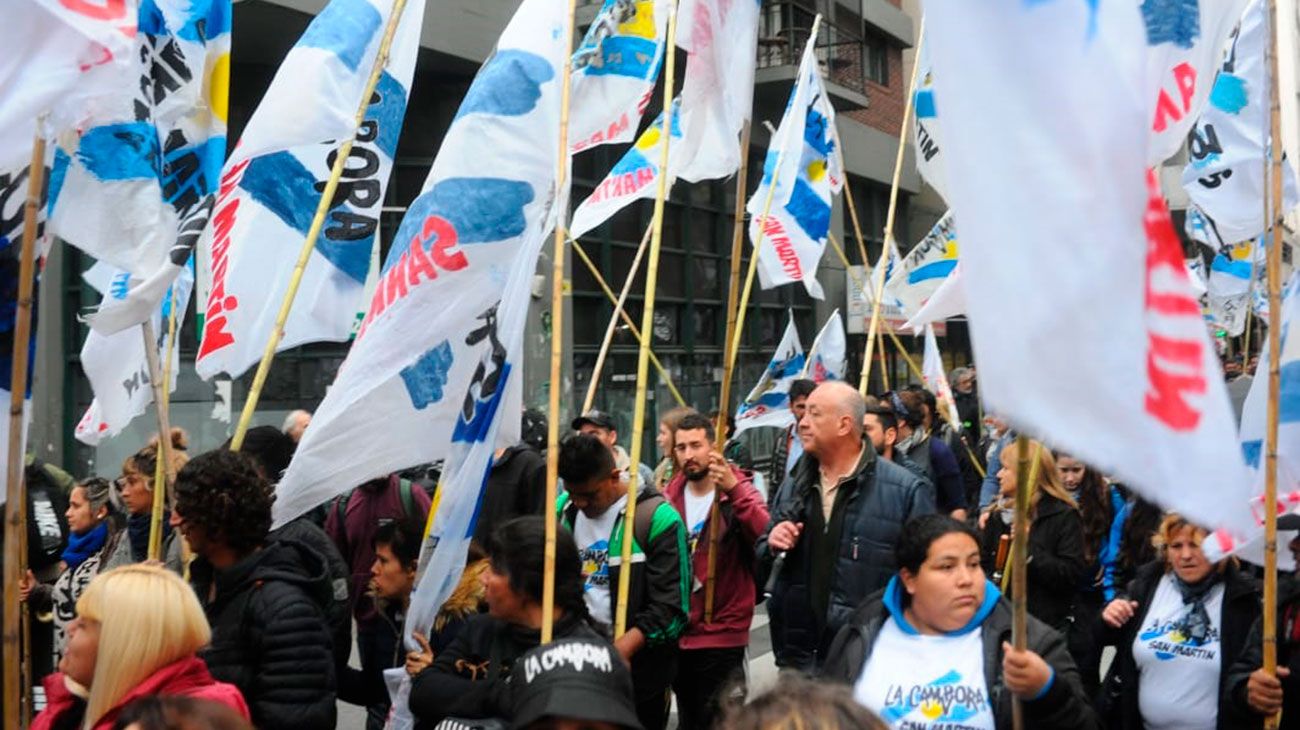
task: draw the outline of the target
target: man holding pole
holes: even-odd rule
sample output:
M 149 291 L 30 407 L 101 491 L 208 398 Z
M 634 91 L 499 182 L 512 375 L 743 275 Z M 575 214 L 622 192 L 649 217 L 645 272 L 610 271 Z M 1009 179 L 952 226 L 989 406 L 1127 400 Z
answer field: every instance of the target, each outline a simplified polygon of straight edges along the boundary
M 832 637 L 866 596 L 884 587 L 895 570 L 894 547 L 903 526 L 911 517 L 934 512 L 934 502 L 924 482 L 902 467 L 877 457 L 875 450 L 863 439 L 864 400 L 854 387 L 838 381 L 820 384 L 809 397 L 806 413 L 798 429 L 806 454 L 789 478 L 790 501 L 778 507 L 768 534 L 758 544 L 758 559 L 775 573 L 770 582 L 774 587 L 768 611 L 784 625 L 783 637 L 773 637 L 777 666 L 808 670 L 818 667 Z
M 693 411 L 681 419 L 674 434 L 674 451 L 681 470 L 665 487 L 664 496 L 686 521 L 694 579 L 690 596 L 690 623 L 680 642 L 681 656 L 674 686 L 681 730 L 711 729 L 723 702 L 719 694 L 734 680 L 744 681 L 744 656 L 755 606 L 754 547 L 766 528 L 770 516 L 765 501 L 746 474 L 728 462 L 714 449 L 715 429 L 709 418 Z M 705 617 L 706 589 L 713 526 L 709 515 L 716 496 L 719 506 L 714 572 L 715 600 L 711 617 Z
M 561 523 L 574 534 L 581 558 L 585 601 L 593 619 L 607 626 L 615 625 L 614 606 L 620 580 L 630 580 L 625 634 L 613 638 L 616 650 L 631 667 L 638 715 L 645 730 L 663 730 L 668 718 L 668 692 L 677 668 L 679 640 L 687 625 L 691 577 L 685 527 L 677 511 L 655 491 L 651 482 L 640 482 L 633 514 L 633 556 L 629 570 L 619 563 L 625 531 L 624 517 L 627 490 L 609 447 L 596 435 L 578 434 L 565 439 L 559 450 L 558 472 L 567 490 L 558 498 L 556 508 Z

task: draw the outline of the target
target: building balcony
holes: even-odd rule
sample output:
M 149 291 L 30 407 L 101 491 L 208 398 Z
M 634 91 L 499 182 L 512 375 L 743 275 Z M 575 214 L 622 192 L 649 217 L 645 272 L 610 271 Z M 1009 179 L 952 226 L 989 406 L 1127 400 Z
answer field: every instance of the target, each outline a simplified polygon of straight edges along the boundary
M 756 109 L 784 108 L 816 15 L 807 0 L 777 0 L 764 3 L 759 31 L 755 96 Z M 835 24 L 830 17 L 824 15 L 820 26 L 815 51 L 827 92 L 836 111 L 849 111 L 867 108 L 867 51 L 861 34 Z

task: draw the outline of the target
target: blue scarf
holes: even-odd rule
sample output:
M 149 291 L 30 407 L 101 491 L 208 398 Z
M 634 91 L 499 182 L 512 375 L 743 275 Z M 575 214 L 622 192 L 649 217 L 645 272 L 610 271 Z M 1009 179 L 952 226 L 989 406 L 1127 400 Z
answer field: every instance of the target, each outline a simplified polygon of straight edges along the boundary
M 148 545 L 151 522 L 151 517 L 149 513 L 129 515 L 127 522 L 128 535 L 130 543 L 132 560 L 136 562 L 144 561 L 148 556 Z M 164 542 L 170 534 L 171 530 L 168 514 L 165 510 L 161 522 Z
M 108 533 L 108 525 L 106 521 L 101 523 L 96 527 L 81 534 L 73 533 L 69 535 L 67 546 L 61 556 L 69 571 L 74 570 L 82 563 L 101 549 L 105 544 Z

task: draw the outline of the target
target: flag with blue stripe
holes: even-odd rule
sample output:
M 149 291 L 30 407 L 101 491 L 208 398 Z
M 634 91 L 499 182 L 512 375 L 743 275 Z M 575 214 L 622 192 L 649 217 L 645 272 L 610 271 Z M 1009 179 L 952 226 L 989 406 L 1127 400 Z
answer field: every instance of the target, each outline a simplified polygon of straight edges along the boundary
M 916 244 L 890 273 L 884 290 L 901 304 L 903 311 L 909 318 L 915 315 L 957 266 L 960 249 L 952 211 L 947 211 L 922 240 Z
M 735 430 L 736 434 L 748 429 L 761 426 L 788 427 L 794 423 L 794 417 L 790 407 L 789 388 L 795 380 L 803 377 L 806 361 L 792 314 L 788 318 L 783 336 L 758 382 L 738 407 L 735 417 Z
M 392 8 L 392 0 L 333 0 L 310 25 L 286 57 L 223 170 L 213 221 L 199 248 L 201 337 L 195 370 L 205 379 L 222 372 L 236 378 L 260 359 L 342 141 L 354 133 L 355 117 Z M 403 10 L 387 60 L 354 141 L 279 344 L 280 351 L 312 342 L 349 340 L 365 308 L 366 279 L 378 244 L 381 212 L 407 106 L 419 46 L 425 0 L 410 0 Z

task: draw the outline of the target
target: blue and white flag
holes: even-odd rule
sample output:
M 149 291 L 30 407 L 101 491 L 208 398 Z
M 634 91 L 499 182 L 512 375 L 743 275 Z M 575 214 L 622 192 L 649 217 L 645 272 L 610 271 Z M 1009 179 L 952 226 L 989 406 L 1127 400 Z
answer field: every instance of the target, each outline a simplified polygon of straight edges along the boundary
M 203 332 L 195 366 L 205 380 L 221 372 L 236 378 L 261 358 L 342 140 L 354 133 L 355 116 L 392 8 L 391 0 L 332 0 L 290 51 L 224 169 L 213 222 L 199 248 L 206 286 L 200 288 Z M 364 311 L 365 284 L 379 235 L 380 215 L 403 122 L 419 47 L 425 0 L 409 0 L 394 35 L 390 53 L 346 162 L 343 175 L 310 258 L 278 349 L 283 351 L 309 342 L 346 341 L 353 333 L 358 311 Z
M 50 186 L 50 231 L 100 260 L 131 273 L 131 287 L 125 299 L 106 302 L 89 320 L 94 329 L 109 334 L 142 322 L 151 316 L 189 259 L 212 214 L 224 154 L 228 95 L 231 0 L 142 0 L 135 39 L 139 81 L 134 94 L 123 95 L 104 108 L 88 128 L 60 139 Z
M 847 360 L 847 346 L 844 323 L 838 309 L 835 309 L 819 332 L 808 352 L 803 377 L 819 383 L 829 380 L 843 380 L 846 374 Z
M 751 218 L 750 238 L 758 247 L 760 284 L 765 289 L 801 281 L 811 296 L 820 300 L 824 295 L 815 274 L 828 236 L 833 195 L 840 191 L 845 182 L 834 111 L 823 86 L 815 48 L 816 37 L 810 37 L 803 53 L 796 80 L 783 117 L 766 156 L 762 181 L 756 188 L 746 207 Z M 769 215 L 764 219 L 764 208 L 773 184 L 775 188 Z
M 1257 294 L 1267 294 L 1266 250 L 1265 235 L 1239 244 L 1219 248 L 1211 262 L 1206 297 L 1212 319 L 1234 337 L 1243 334 L 1248 309 Z
M 884 288 L 887 294 L 899 302 L 905 314 L 910 318 L 916 314 L 958 265 L 960 248 L 952 210 L 940 218 L 923 239 L 914 246 L 891 273 Z
M 95 397 L 73 432 L 78 441 L 93 446 L 120 433 L 154 401 L 145 346 L 139 329 L 130 328 L 106 336 L 93 330 L 89 332 L 80 352 L 80 361 Z M 106 299 L 122 299 L 128 295 L 130 274 L 98 263 L 82 275 L 84 280 Z M 179 371 L 179 347 L 168 347 L 168 323 L 173 300 L 170 291 L 152 320 L 160 362 L 165 361 L 167 350 L 171 350 L 169 392 L 175 392 Z M 184 320 L 193 283 L 192 271 L 187 266 L 174 282 L 178 329 Z
M 924 344 L 922 373 L 925 385 L 935 396 L 941 417 L 956 428 L 960 428 L 961 419 L 955 403 L 955 399 L 946 374 L 942 358 L 932 324 L 925 324 L 924 329 Z
M 1185 262 L 1154 173 L 1147 173 L 1150 115 L 1147 63 L 1150 47 L 1180 37 L 1160 22 L 1170 16 L 1156 10 L 1192 3 L 1054 2 L 929 0 L 926 18 L 945 123 L 963 133 L 947 136 L 948 186 L 953 214 L 962 224 L 961 260 L 971 336 L 986 407 L 1005 415 L 1018 431 L 1034 433 L 1115 476 L 1150 500 L 1203 524 L 1250 529 L 1248 478 L 1233 440 L 1235 425 L 1218 359 L 1187 276 Z M 1087 190 L 1088 226 L 1077 226 L 1081 190 Z M 1032 165 L 1024 154 L 1008 155 L 1009 149 L 1032 150 Z M 1026 342 L 1033 343 L 1033 357 L 1025 357 Z
M 1263 0 L 1252 0 L 1231 40 L 1209 97 L 1209 103 L 1188 136 L 1188 162 L 1183 172 L 1182 183 L 1192 202 L 1206 218 L 1212 220 L 1216 235 L 1228 243 L 1235 243 L 1258 237 L 1267 225 L 1261 201 L 1271 198 L 1271 186 L 1264 169 L 1271 169 L 1267 139 L 1269 132 L 1270 77 L 1265 57 L 1267 42 L 1267 8 Z M 1285 211 L 1293 209 L 1299 200 L 1295 173 L 1289 161 L 1283 161 Z
M 1147 164 L 1157 166 L 1180 150 L 1193 123 L 1205 107 L 1214 83 L 1214 70 L 1222 58 L 1223 48 L 1247 0 L 1143 0 L 1140 5 L 1146 38 L 1146 74 L 1150 121 Z M 1088 0 L 1094 8 L 1098 0 Z
M 568 129 L 572 153 L 600 145 L 623 143 L 632 140 L 655 87 L 663 57 L 668 16 L 672 5 L 668 0 L 606 0 L 572 57 L 571 74 L 571 94 L 586 101 L 571 108 Z
M 360 331 L 279 486 L 273 516 L 277 526 L 366 480 L 417 464 L 446 458 L 439 500 L 408 615 L 407 629 L 431 625 L 439 606 L 458 581 L 496 444 L 517 440 L 522 403 L 520 361 L 530 288 L 538 257 L 566 192 L 556 188 L 558 141 L 566 20 L 565 5 L 548 0 L 524 0 L 470 87 L 446 135 L 420 195 L 410 205 L 396 235 Z
M 788 427 L 794 423 L 794 417 L 790 407 L 789 388 L 794 381 L 803 377 L 806 360 L 793 319 L 790 314 L 783 336 L 758 382 L 738 407 L 735 417 L 735 434 L 756 427 Z
M 916 62 L 921 65 L 918 70 L 914 100 L 913 144 L 915 149 L 917 169 L 924 180 L 947 201 L 947 181 L 943 151 L 943 137 L 942 126 L 939 116 L 939 108 L 934 88 L 934 76 L 928 43 L 922 42 Z

